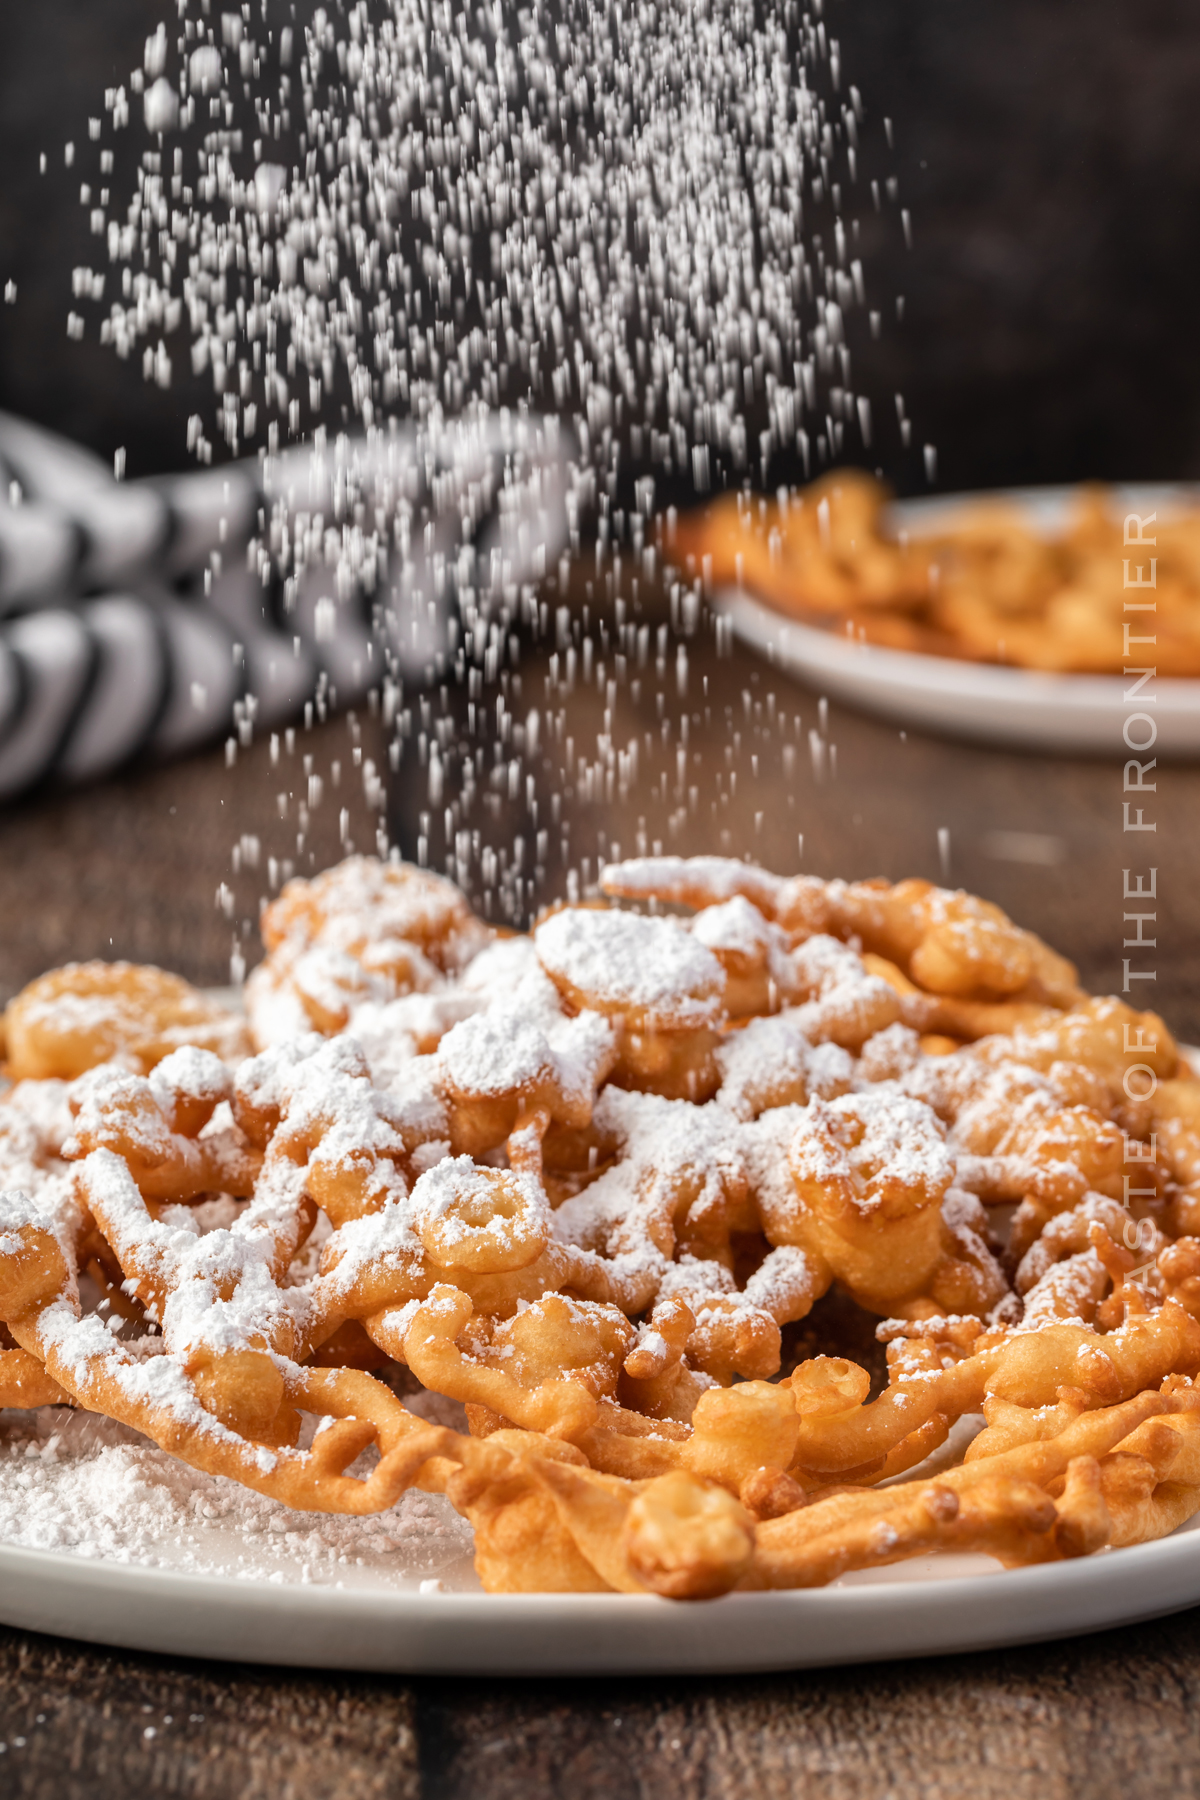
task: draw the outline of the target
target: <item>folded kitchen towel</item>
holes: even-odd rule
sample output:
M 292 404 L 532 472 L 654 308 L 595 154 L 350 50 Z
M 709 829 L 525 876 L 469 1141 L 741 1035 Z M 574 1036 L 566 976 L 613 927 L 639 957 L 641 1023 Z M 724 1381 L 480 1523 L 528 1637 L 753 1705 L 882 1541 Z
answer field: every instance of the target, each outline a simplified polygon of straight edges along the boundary
M 75 783 L 110 773 L 135 754 L 177 755 L 231 730 L 277 726 L 315 699 L 324 707 L 349 704 L 387 680 L 424 684 L 440 677 L 456 640 L 453 620 L 511 618 L 520 590 L 539 577 L 566 542 L 569 468 L 556 422 L 500 413 L 480 422 L 393 426 L 359 438 L 317 439 L 276 456 L 144 481 L 121 482 L 92 453 L 15 417 L 0 416 L 0 802 L 49 779 Z

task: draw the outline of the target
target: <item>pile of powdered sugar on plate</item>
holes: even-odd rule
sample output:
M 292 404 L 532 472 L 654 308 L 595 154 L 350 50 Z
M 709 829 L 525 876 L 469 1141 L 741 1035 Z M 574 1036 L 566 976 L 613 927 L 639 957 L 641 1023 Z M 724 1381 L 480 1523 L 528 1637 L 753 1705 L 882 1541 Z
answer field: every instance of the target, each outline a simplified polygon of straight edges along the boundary
M 125 1427 L 100 1416 L 56 1407 L 30 1412 L 0 1411 L 0 1545 L 70 1554 L 85 1559 L 260 1581 L 403 1591 L 434 1580 L 451 1589 L 478 1589 L 472 1561 L 473 1531 L 444 1498 L 410 1490 L 388 1511 L 363 1517 L 295 1511 L 227 1479 L 192 1468 Z M 412 1410 L 421 1410 L 422 1396 L 405 1398 Z

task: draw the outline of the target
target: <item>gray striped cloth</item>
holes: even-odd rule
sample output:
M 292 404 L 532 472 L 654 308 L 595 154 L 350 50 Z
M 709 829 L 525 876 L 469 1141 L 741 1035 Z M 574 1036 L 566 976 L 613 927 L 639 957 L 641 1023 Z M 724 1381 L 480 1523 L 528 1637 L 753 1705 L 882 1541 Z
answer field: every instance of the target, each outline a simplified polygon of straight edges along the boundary
M 281 456 L 144 481 L 122 482 L 92 453 L 15 417 L 0 416 L 0 802 L 49 780 L 74 783 L 109 774 L 135 755 L 176 756 L 241 727 L 270 728 L 296 716 L 313 697 L 330 706 L 351 704 L 387 677 L 423 684 L 442 676 L 456 638 L 454 617 L 509 619 L 566 542 L 569 474 L 555 423 L 501 413 L 481 425 L 417 426 L 290 449 Z

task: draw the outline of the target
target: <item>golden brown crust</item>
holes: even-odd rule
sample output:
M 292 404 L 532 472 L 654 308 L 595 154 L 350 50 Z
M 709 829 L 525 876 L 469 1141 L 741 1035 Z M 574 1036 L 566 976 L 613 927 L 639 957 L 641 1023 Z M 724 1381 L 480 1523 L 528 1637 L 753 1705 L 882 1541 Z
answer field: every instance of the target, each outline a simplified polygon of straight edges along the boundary
M 96 962 L 68 964 L 36 979 L 10 1002 L 3 1021 L 11 1079 L 71 1079 L 115 1057 L 146 1073 L 179 1046 L 195 1045 L 230 1060 L 239 1060 L 251 1048 L 243 1020 L 204 996 L 181 978 L 150 965 Z

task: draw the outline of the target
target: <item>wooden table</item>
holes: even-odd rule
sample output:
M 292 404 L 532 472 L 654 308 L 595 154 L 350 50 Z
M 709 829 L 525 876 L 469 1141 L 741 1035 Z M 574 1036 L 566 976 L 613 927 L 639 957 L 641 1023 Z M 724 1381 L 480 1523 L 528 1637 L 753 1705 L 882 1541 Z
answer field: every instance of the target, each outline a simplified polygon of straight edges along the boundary
M 1200 1616 L 1196 1614 L 1069 1643 L 938 1661 L 747 1679 L 530 1683 L 380 1680 L 189 1664 L 102 1651 L 7 1631 L 0 1644 L 0 1791 L 7 1796 L 190 1795 L 246 1800 L 259 1796 L 430 1796 L 493 1800 L 559 1793 L 581 1800 L 654 1795 L 810 1797 L 821 1800 L 1100 1800 L 1200 1794 Z M 821 874 L 940 875 L 939 829 L 949 830 L 950 879 L 990 896 L 1075 958 L 1090 987 L 1116 987 L 1123 955 L 1122 868 L 1158 867 L 1158 938 L 1150 996 L 1179 1034 L 1200 1042 L 1200 965 L 1195 894 L 1200 885 L 1200 769 L 1160 769 L 1153 856 L 1122 832 L 1119 761 L 1047 760 L 934 741 L 830 706 L 740 653 L 719 661 L 697 645 L 689 670 L 689 777 L 698 799 L 673 838 L 666 820 L 679 804 L 645 799 L 657 762 L 636 794 L 599 807 L 568 796 L 575 854 L 595 854 L 600 829 L 632 852 L 639 826 L 671 848 L 749 850 L 770 866 L 793 869 L 802 831 L 806 866 Z M 369 848 L 375 831 L 353 769 L 354 730 L 343 720 L 298 738 L 295 761 L 273 765 L 266 743 L 242 752 L 232 772 L 219 752 L 170 768 L 141 770 L 87 792 L 39 799 L 0 817 L 0 993 L 73 954 L 156 959 L 206 984 L 227 981 L 233 929 L 253 961 L 251 920 L 267 883 L 267 857 L 294 853 L 295 819 L 279 820 L 276 795 L 299 789 L 302 754 L 343 773 L 315 814 L 307 845 L 318 867 L 338 854 L 338 813 L 347 806 L 352 838 Z M 621 744 L 659 730 L 649 683 L 644 698 L 618 693 L 612 734 Z M 425 799 L 408 757 L 392 807 L 392 833 L 410 848 Z M 561 703 L 579 748 L 603 723 L 595 695 L 580 691 Z M 522 705 L 546 707 L 545 666 L 533 660 L 522 672 Z M 358 746 L 384 767 L 379 724 L 364 716 Z M 232 846 L 257 836 L 259 865 L 231 869 Z M 232 925 L 214 902 L 223 882 L 234 900 Z M 825 742 L 814 763 L 808 732 Z
M 92 1650 L 56 1640 L 0 1631 L 0 1732 L 5 1742 L 0 1787 L 7 1800 L 140 1800 L 176 1794 L 214 1800 L 581 1800 L 952 1800 L 1182 1800 L 1200 1791 L 1200 1621 L 1191 1612 L 1168 1621 L 1070 1642 L 1000 1653 L 800 1674 L 698 1680 L 551 1682 L 402 1680 L 200 1664 Z

